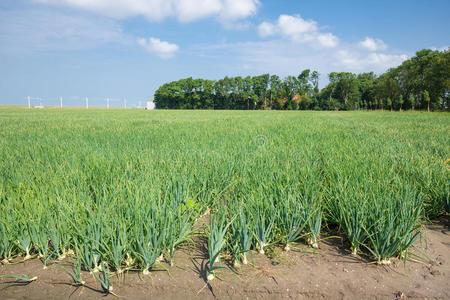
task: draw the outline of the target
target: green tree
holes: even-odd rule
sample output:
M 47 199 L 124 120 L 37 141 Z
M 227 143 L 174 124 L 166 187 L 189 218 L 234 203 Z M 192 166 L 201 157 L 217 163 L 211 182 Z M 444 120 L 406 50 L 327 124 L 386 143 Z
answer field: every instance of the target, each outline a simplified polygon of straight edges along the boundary
M 270 75 L 269 86 L 269 92 L 268 90 L 269 96 L 269 105 L 271 109 L 275 109 L 280 108 L 281 104 L 280 102 L 281 82 L 280 78 L 276 75 L 272 75 L 271 77 Z
M 413 94 L 411 93 L 410 92 L 408 99 L 411 106 L 412 110 L 414 110 L 415 102 L 415 98 Z
M 425 90 L 424 93 L 424 100 L 427 104 L 427 110 L 429 113 L 430 109 L 430 96 L 427 90 Z
M 368 103 L 372 103 L 374 98 L 374 84 L 376 77 L 376 75 L 372 72 L 368 72 L 370 73 L 364 73 L 358 74 L 357 79 L 360 97 L 360 101 L 363 103 L 365 102 L 367 106 Z
M 449 110 L 448 103 L 450 99 L 450 54 L 449 49 L 442 51 L 424 49 L 417 52 L 415 56 L 405 61 L 399 66 L 391 69 L 377 77 L 373 72 L 357 74 L 346 72 L 330 72 L 329 77 L 329 83 L 320 91 L 318 85 L 319 75 L 317 71 L 304 70 L 297 76 L 288 76 L 282 79 L 276 75 L 263 74 L 258 76 L 234 77 L 226 77 L 215 81 L 211 80 L 187 78 L 162 84 L 155 92 L 154 97 L 156 108 L 175 109 L 324 109 L 332 110 L 371 109 L 425 109 L 429 111 L 437 109 Z
M 355 74 L 348 72 L 339 72 L 341 73 L 331 72 L 329 76 L 330 83 L 329 83 L 331 91 L 330 90 L 329 97 L 331 103 L 331 99 L 337 99 L 339 103 L 339 108 L 348 109 L 354 109 L 358 107 L 360 99 L 359 86 L 357 78 Z
M 389 107 L 392 112 L 392 101 L 390 97 L 389 96 L 386 100 L 386 104 L 388 108 Z
M 398 101 L 400 107 L 399 108 L 400 111 L 402 111 L 402 106 L 404 102 L 403 97 L 403 95 L 400 95 Z

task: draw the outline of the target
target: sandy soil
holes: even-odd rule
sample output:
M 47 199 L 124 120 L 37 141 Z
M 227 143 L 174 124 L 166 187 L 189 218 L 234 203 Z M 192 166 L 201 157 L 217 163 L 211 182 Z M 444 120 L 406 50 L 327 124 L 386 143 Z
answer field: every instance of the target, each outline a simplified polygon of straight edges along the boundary
M 194 298 L 207 299 L 273 299 L 277 298 L 312 299 L 420 299 L 428 298 L 450 299 L 450 235 L 448 222 L 441 222 L 428 227 L 415 252 L 423 257 L 422 262 L 404 261 L 393 259 L 391 266 L 379 266 L 370 263 L 363 258 L 352 257 L 338 239 L 329 239 L 321 243 L 316 253 L 309 253 L 312 249 L 299 245 L 301 251 L 291 251 L 287 253 L 278 248 L 273 248 L 266 257 L 254 252 L 249 256 L 251 264 L 243 267 L 235 274 L 227 270 L 217 272 L 218 277 L 209 284 L 205 279 L 204 268 L 207 261 L 203 247 L 183 249 L 176 254 L 174 267 L 165 266 L 169 272 L 160 268 L 145 276 L 137 273 L 128 273 L 120 278 L 114 277 L 112 283 L 115 293 L 121 297 L 129 299 L 190 299 Z M 87 287 L 76 288 L 70 285 L 72 279 L 55 264 L 44 270 L 41 262 L 36 259 L 19 264 L 0 266 L 0 274 L 27 274 L 31 277 L 38 276 L 37 280 L 27 284 L 8 278 L 0 278 L 0 299 L 88 299 L 105 297 L 100 290 L 100 286 L 90 274 L 84 272 L 83 279 L 87 281 Z M 111 294 L 107 298 L 115 298 Z

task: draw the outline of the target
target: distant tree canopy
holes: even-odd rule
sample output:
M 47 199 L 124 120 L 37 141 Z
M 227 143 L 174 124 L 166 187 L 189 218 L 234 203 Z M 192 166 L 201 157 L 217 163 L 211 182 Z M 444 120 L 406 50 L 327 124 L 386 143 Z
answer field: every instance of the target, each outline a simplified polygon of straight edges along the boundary
M 373 72 L 357 74 L 346 72 L 333 72 L 329 74 L 329 83 L 320 91 L 318 85 L 319 73 L 308 69 L 303 71 L 297 76 L 288 76 L 282 79 L 276 75 L 263 74 L 259 76 L 235 77 L 228 77 L 218 80 L 196 79 L 188 78 L 166 83 L 159 87 L 155 93 L 155 102 L 156 108 L 163 109 L 240 109 L 244 110 L 265 109 L 292 110 L 340 110 L 373 109 L 401 110 L 405 109 L 448 110 L 450 94 L 450 53 L 448 49 L 443 51 L 431 50 L 419 50 L 414 57 L 405 61 L 399 66 L 377 76 Z

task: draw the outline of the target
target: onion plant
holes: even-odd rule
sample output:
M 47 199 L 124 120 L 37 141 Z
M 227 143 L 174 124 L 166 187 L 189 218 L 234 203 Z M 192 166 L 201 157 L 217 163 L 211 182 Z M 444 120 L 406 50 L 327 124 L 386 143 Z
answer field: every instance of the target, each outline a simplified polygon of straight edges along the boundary
M 58 256 L 60 260 L 64 258 L 62 246 L 63 241 L 62 243 L 63 236 L 62 238 L 60 227 L 59 229 L 59 224 L 57 224 L 55 219 L 53 218 L 49 218 L 48 223 L 45 230 L 46 230 L 50 242 L 53 249 L 53 253 Z
M 252 212 L 255 216 L 252 223 L 253 227 L 253 235 L 258 245 L 258 250 L 260 254 L 265 254 L 264 248 L 272 243 L 272 238 L 274 235 L 272 230 L 274 225 L 277 218 L 277 213 L 274 208 L 272 203 L 267 207 L 263 207 L 262 205 L 256 204 Z
M 25 255 L 24 260 L 27 260 L 31 258 L 31 253 L 33 246 L 32 247 L 32 242 L 28 228 L 28 225 L 21 224 L 23 225 L 20 228 L 20 232 L 17 238 L 17 245 L 21 251 L 26 254 Z
M 48 262 L 53 258 L 53 253 L 50 248 L 49 243 L 49 238 L 47 232 L 41 224 L 37 225 L 38 224 L 33 224 L 33 226 L 30 226 L 29 229 L 30 235 L 36 250 L 37 250 L 39 258 L 40 258 L 44 265 L 44 269 L 48 268 L 47 267 Z
M 251 249 L 253 238 L 251 231 L 249 229 L 252 225 L 252 221 L 245 211 L 243 207 L 239 206 L 236 211 L 232 212 L 237 215 L 237 216 L 234 222 L 232 222 L 231 227 L 232 235 L 231 233 L 232 243 L 232 249 L 234 257 L 234 264 L 236 267 L 240 265 L 241 261 L 244 265 L 248 264 L 247 254 Z
M 101 256 L 97 249 L 93 247 L 93 244 L 88 240 L 84 241 L 80 241 L 79 244 L 75 243 L 75 253 L 82 263 L 86 271 L 97 272 L 101 269 L 101 267 L 99 263 Z
M 367 233 L 365 229 L 367 225 L 368 216 L 370 212 L 368 193 L 361 193 L 363 186 L 359 185 L 350 186 L 347 181 L 343 181 L 335 188 L 334 201 L 337 203 L 336 208 L 339 214 L 339 223 L 346 235 L 350 243 L 352 255 L 356 255 L 360 249 L 362 245 L 364 245 L 367 239 Z M 358 182 L 358 178 L 353 178 L 354 182 Z
M 113 287 L 110 282 L 110 271 L 109 267 L 107 263 L 103 262 L 101 268 L 101 275 L 97 274 L 94 272 L 91 273 L 93 274 L 95 279 L 99 282 L 105 294 L 111 294 L 115 295 L 113 292 Z
M 212 216 L 210 216 L 209 232 L 208 239 L 208 252 L 209 260 L 208 267 L 207 280 L 212 281 L 215 277 L 215 270 L 217 270 L 225 267 L 217 264 L 220 259 L 220 254 L 224 247 L 226 243 L 226 237 L 227 231 L 234 219 L 230 221 L 227 218 L 227 211 L 222 208 Z
M 120 274 L 122 270 L 121 266 L 125 259 L 125 255 L 127 251 L 127 245 L 128 247 L 127 239 L 127 235 L 126 228 L 124 228 L 123 224 L 116 223 L 115 226 L 116 226 L 115 230 L 111 234 L 110 239 L 103 243 L 103 249 L 105 249 L 105 255 L 108 260 L 113 268 Z
M 7 264 L 12 257 L 15 244 L 13 240 L 13 234 L 10 230 L 9 226 L 1 221 L 0 222 L 0 254 L 1 262 L 5 264 Z
M 193 231 L 190 214 L 181 214 L 179 211 L 174 213 L 170 213 L 170 217 L 165 220 L 167 228 L 167 232 L 166 237 L 164 242 L 168 247 L 168 257 L 170 265 L 173 265 L 173 261 L 176 250 L 179 245 L 187 241 L 191 241 L 190 237 Z
M 61 266 L 66 273 L 71 277 L 74 283 L 72 284 L 75 286 L 83 286 L 87 283 L 82 279 L 81 275 L 82 265 L 81 261 L 77 259 L 78 260 L 72 260 L 72 270 L 68 270 L 68 269 L 62 266 Z
M 150 226 L 146 228 L 138 228 L 135 233 L 134 242 L 134 252 L 141 265 L 144 275 L 149 274 L 150 269 L 154 266 L 157 261 L 158 257 L 162 254 L 162 243 L 164 235 L 164 232 L 159 231 L 155 226 L 155 224 L 150 224 Z M 143 226 L 144 224 L 140 225 Z
M 289 251 L 292 243 L 296 241 L 305 234 L 304 231 L 309 221 L 310 216 L 308 216 L 308 213 L 303 203 L 291 195 L 287 195 L 286 199 L 280 203 L 279 211 L 279 215 L 277 224 L 280 228 L 282 239 L 285 245 L 285 251 Z
M 390 257 L 401 256 L 414 242 L 419 233 L 418 228 L 422 202 L 415 193 L 410 191 L 408 186 L 403 186 L 398 191 L 386 192 L 378 191 L 376 201 L 372 201 L 370 209 L 371 213 L 368 219 L 368 224 L 366 230 L 369 241 L 367 248 L 376 259 L 378 264 L 390 264 Z
M 306 194 L 302 200 L 304 203 L 308 216 L 306 223 L 306 230 L 308 234 L 307 241 L 310 246 L 314 248 L 318 248 L 318 243 L 320 235 L 322 224 L 322 206 L 321 201 L 319 197 L 319 192 L 310 190 L 311 193 Z

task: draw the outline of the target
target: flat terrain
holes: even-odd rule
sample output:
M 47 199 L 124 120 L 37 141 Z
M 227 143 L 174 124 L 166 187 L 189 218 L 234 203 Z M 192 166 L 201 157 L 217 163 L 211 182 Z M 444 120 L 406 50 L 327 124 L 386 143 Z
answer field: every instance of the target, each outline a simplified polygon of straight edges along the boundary
M 28 283 L 8 277 L 0 277 L 0 299 L 89 298 L 104 296 L 100 283 L 86 270 L 108 265 L 111 272 L 111 283 L 116 294 L 131 299 L 154 297 L 160 299 L 187 298 L 351 298 L 450 298 L 450 239 L 449 235 L 450 189 L 450 115 L 445 113 L 399 112 L 208 111 L 151 111 L 127 109 L 34 109 L 3 107 L 0 112 L 0 259 L 10 262 L 0 266 L 0 275 L 24 274 L 29 278 L 37 276 L 37 280 Z M 75 288 L 70 277 L 60 266 L 71 270 L 73 261 L 80 262 L 83 270 L 81 276 L 88 286 Z M 222 229 L 225 233 L 222 246 L 212 250 L 213 231 Z M 230 267 L 211 272 L 211 252 L 220 254 L 220 262 L 213 263 Z M 250 264 L 235 268 L 232 262 L 242 262 L 245 254 Z M 217 279 L 207 282 L 206 275 L 214 272 Z M 33 259 L 21 262 L 29 254 Z

